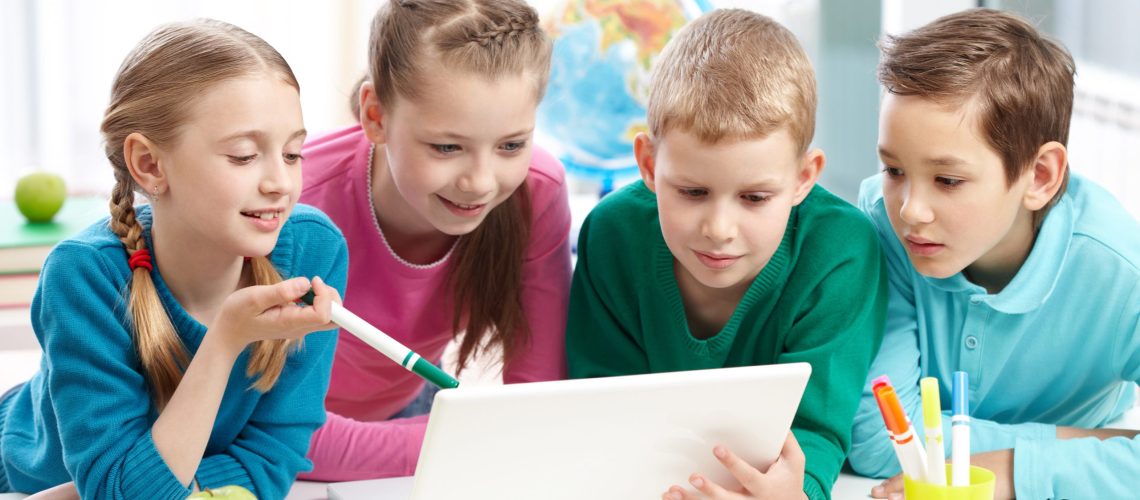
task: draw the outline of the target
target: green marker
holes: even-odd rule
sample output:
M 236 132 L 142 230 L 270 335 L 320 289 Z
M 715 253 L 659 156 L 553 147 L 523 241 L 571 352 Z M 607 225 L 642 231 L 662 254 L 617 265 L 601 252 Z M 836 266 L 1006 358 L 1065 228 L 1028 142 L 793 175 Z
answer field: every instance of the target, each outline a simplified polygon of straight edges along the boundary
M 334 302 L 331 308 L 331 315 L 334 322 L 406 369 L 443 389 L 459 387 L 459 382 L 435 365 L 346 309 L 339 304 Z M 315 293 L 311 290 L 300 298 L 305 303 L 312 305 Z

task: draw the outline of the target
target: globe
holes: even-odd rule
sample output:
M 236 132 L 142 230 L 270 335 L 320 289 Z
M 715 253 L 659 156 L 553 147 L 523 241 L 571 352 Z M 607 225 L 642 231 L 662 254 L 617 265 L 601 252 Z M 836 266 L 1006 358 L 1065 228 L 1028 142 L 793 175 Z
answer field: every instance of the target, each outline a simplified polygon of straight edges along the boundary
M 612 189 L 616 179 L 633 175 L 637 170 L 633 152 L 633 140 L 639 132 L 646 131 L 646 106 L 651 71 L 654 61 L 674 33 L 688 21 L 711 9 L 710 0 L 563 0 L 547 18 L 546 28 L 554 40 L 551 76 L 545 99 L 538 109 L 538 128 L 541 140 L 564 164 L 571 175 L 597 179 L 604 194 Z

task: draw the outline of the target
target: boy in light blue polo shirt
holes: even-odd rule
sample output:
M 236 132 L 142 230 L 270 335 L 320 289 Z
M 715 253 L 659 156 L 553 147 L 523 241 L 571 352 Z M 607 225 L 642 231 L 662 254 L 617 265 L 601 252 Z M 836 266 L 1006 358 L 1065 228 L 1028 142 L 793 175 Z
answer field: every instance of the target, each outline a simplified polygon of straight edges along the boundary
M 1074 61 L 1061 45 L 1042 37 L 1032 25 L 1010 13 L 977 9 L 946 16 L 905 35 L 885 39 L 879 77 L 886 89 L 881 107 L 879 147 L 884 172 L 863 182 L 859 203 L 877 227 L 888 265 L 889 301 L 884 341 L 867 380 L 888 373 L 913 423 L 922 430 L 919 378 L 929 376 L 938 378 L 946 411 L 953 371 L 969 372 L 972 463 L 996 472 L 996 498 L 1130 498 L 1140 492 L 1140 442 L 1135 432 L 1100 429 L 1131 407 L 1140 373 L 1140 227 L 1106 191 L 1077 175 L 1069 176 L 1066 146 L 1073 94 Z M 899 466 L 867 382 L 856 420 L 849 462 L 857 473 L 878 477 L 897 475 Z M 897 476 L 871 492 L 880 499 L 903 489 Z M 950 436 L 950 412 L 944 411 L 944 436 Z

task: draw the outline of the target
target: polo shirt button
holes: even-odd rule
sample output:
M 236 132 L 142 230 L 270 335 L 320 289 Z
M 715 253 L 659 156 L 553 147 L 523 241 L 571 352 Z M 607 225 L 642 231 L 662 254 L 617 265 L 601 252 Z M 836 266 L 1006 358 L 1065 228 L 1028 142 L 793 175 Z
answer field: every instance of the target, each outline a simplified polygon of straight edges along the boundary
M 968 349 L 975 349 L 978 345 L 978 341 L 977 337 L 970 335 L 972 336 L 967 336 L 965 340 L 965 344 Z

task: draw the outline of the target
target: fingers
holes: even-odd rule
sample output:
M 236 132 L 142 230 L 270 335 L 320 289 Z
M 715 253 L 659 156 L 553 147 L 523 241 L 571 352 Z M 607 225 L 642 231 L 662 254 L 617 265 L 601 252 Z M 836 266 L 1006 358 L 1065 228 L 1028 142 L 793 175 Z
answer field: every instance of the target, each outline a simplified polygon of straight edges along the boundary
M 295 302 L 310 288 L 309 279 L 302 277 L 297 277 L 271 285 L 252 286 L 245 289 L 250 304 L 260 312 L 278 306 Z
M 677 485 L 672 485 L 667 492 L 662 495 L 662 500 L 698 500 L 700 496 Z
M 747 489 L 755 493 L 763 487 L 763 473 L 750 464 L 740 458 L 726 447 L 722 445 L 716 445 L 713 450 L 713 454 L 728 471 Z
M 729 491 L 698 473 L 695 473 L 690 476 L 689 481 L 691 485 L 703 494 L 710 499 L 727 499 L 740 498 L 739 496 Z M 695 499 L 700 497 L 685 492 L 684 500 Z
M 872 488 L 871 495 L 872 498 L 902 498 L 903 492 L 903 486 L 902 475 L 900 474 L 886 480 L 881 484 Z
M 806 463 L 806 458 L 798 442 L 793 433 L 789 431 L 780 455 L 781 459 L 787 460 L 791 466 L 802 470 Z
M 336 289 L 329 286 L 319 277 L 314 277 L 311 283 L 314 294 L 314 299 L 312 307 L 313 311 L 317 314 L 316 318 L 321 324 L 330 328 L 335 328 L 335 324 L 331 321 L 331 307 L 332 303 L 340 303 L 341 299 Z

